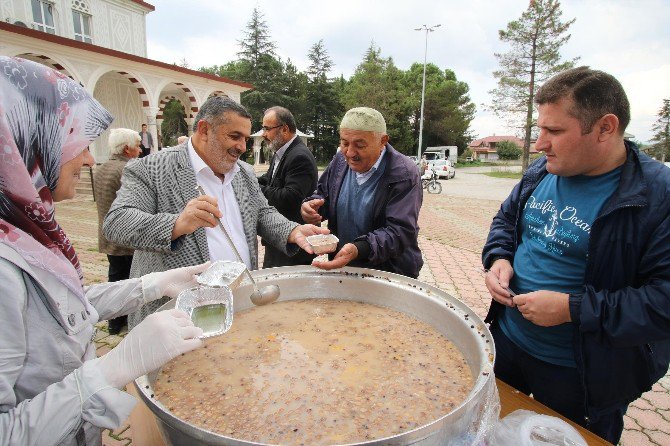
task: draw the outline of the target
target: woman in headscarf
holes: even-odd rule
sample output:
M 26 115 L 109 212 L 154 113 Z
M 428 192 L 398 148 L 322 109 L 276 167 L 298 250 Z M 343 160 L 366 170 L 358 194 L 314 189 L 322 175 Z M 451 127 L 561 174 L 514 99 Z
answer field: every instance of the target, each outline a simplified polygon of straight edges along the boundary
M 94 324 L 101 320 L 128 314 L 147 302 L 165 295 L 173 297 L 182 289 L 193 284 L 194 275 L 207 265 L 150 274 L 139 279 L 83 287 L 81 268 L 71 242 L 55 220 L 53 202 L 73 197 L 81 166 L 94 163 L 87 146 L 109 126 L 113 117 L 76 82 L 45 66 L 17 58 L 0 57 L 0 444 L 41 445 L 101 445 L 100 428 L 117 428 L 127 417 L 137 400 L 119 389 L 136 378 L 159 367 L 172 358 L 200 346 L 201 330 L 194 326 L 186 314 L 177 310 L 156 313 L 133 329 L 118 346 L 102 357 L 95 359 Z

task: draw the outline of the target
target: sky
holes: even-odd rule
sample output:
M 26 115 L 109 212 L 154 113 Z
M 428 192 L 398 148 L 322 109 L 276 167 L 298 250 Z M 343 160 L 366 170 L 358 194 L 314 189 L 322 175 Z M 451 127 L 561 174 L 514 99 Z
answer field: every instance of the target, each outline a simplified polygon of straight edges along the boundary
M 373 40 L 383 57 L 392 57 L 397 67 L 407 69 L 413 62 L 423 63 L 426 33 L 415 29 L 424 26 L 442 25 L 428 35 L 427 61 L 454 71 L 459 80 L 467 82 L 470 88 L 470 98 L 477 108 L 470 132 L 477 137 L 515 134 L 516 130 L 506 127 L 506 122 L 485 109 L 491 102 L 489 91 L 497 86 L 493 73 L 499 66 L 494 54 L 507 51 L 509 47 L 498 39 L 498 30 L 506 28 L 508 22 L 518 19 L 527 7 L 528 0 L 348 0 L 329 1 L 265 0 L 198 0 L 191 2 L 180 0 L 148 1 L 157 8 L 147 16 L 147 52 L 149 58 L 169 63 L 180 63 L 184 58 L 191 68 L 223 64 L 237 58 L 238 43 L 255 6 L 263 13 L 272 40 L 276 43 L 278 56 L 285 60 L 290 59 L 302 71 L 309 65 L 307 55 L 312 45 L 322 39 L 334 65 L 330 75 L 350 77 Z M 647 142 L 652 138 L 652 127 L 664 98 L 670 98 L 670 0 L 563 0 L 563 21 L 577 19 L 570 29 L 571 38 L 561 51 L 565 60 L 580 57 L 578 63 L 613 74 L 622 84 L 631 104 L 631 122 L 627 129 L 638 141 Z

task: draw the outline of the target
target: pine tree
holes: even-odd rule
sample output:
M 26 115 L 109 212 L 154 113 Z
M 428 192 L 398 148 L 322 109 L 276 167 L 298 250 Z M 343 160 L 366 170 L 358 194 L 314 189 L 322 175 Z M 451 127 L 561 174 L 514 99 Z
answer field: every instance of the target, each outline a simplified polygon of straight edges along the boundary
M 310 64 L 306 72 L 308 77 L 307 92 L 305 107 L 305 129 L 314 135 L 312 142 L 315 157 L 321 162 L 330 160 L 335 153 L 338 145 L 339 136 L 338 123 L 343 113 L 343 109 L 335 86 L 335 82 L 329 79 L 328 75 L 334 65 L 324 45 L 323 40 L 319 40 L 310 49 L 308 56 Z
M 500 70 L 494 72 L 494 76 L 498 79 L 498 87 L 490 92 L 493 97 L 491 108 L 498 116 L 508 118 L 508 124 L 523 128 L 524 140 L 522 167 L 524 172 L 528 165 L 531 134 L 536 123 L 535 116 L 534 98 L 538 86 L 554 74 L 572 67 L 577 59 L 561 62 L 560 48 L 572 37 L 567 32 L 576 19 L 565 22 L 560 21 L 562 13 L 559 0 L 531 0 L 527 9 L 519 19 L 508 23 L 506 30 L 499 30 L 499 37 L 501 41 L 508 43 L 511 47 L 507 53 L 495 55 L 500 65 Z
M 257 68 L 262 61 L 263 56 L 267 56 L 276 57 L 276 44 L 271 40 L 269 31 L 267 29 L 267 24 L 263 19 L 263 15 L 256 6 L 252 12 L 252 16 L 246 27 L 246 31 L 244 31 L 244 38 L 238 42 L 241 48 L 237 54 L 240 60 L 247 61 L 253 69 Z
M 651 140 L 654 144 L 652 149 L 655 155 L 661 158 L 661 162 L 665 162 L 666 157 L 670 155 L 670 99 L 663 99 L 663 104 L 658 113 L 658 118 L 651 128 L 654 134 Z

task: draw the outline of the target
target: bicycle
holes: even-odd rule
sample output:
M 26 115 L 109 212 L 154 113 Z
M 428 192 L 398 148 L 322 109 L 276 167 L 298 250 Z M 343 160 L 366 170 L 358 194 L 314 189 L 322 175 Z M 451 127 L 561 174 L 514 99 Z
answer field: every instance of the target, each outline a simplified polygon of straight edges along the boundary
M 440 194 L 442 191 L 442 185 L 439 181 L 436 172 L 430 169 L 430 175 L 427 171 L 421 178 L 422 182 L 422 187 L 428 191 L 428 193 L 435 194 Z

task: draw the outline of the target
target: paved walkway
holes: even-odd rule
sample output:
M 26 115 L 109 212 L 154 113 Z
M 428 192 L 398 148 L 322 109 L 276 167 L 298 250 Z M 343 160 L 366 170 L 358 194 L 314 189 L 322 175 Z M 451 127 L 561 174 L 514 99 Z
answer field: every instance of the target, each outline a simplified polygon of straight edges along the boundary
M 439 195 L 426 194 L 420 216 L 420 232 L 419 241 L 426 261 L 418 279 L 438 287 L 464 301 L 483 319 L 490 300 L 481 276 L 477 270 L 480 266 L 480 253 L 492 218 L 499 207 L 500 202 L 515 184 L 515 180 L 497 179 L 476 173 L 467 173 L 469 169 L 459 169 L 455 179 L 443 181 L 443 192 Z M 666 375 L 658 384 L 631 405 L 625 418 L 625 429 L 620 445 L 625 446 L 650 445 L 670 445 L 670 376 Z M 85 279 L 89 284 L 106 281 L 107 260 L 105 256 L 97 252 L 97 216 L 94 203 L 89 199 L 81 198 L 58 204 L 57 219 L 73 241 L 84 269 Z M 107 431 L 102 439 L 105 446 L 131 445 L 132 441 L 132 427 L 127 424 L 113 432 Z M 101 323 L 99 334 L 96 340 L 99 354 L 103 354 L 120 341 L 121 337 L 109 335 L 106 330 L 106 323 Z

